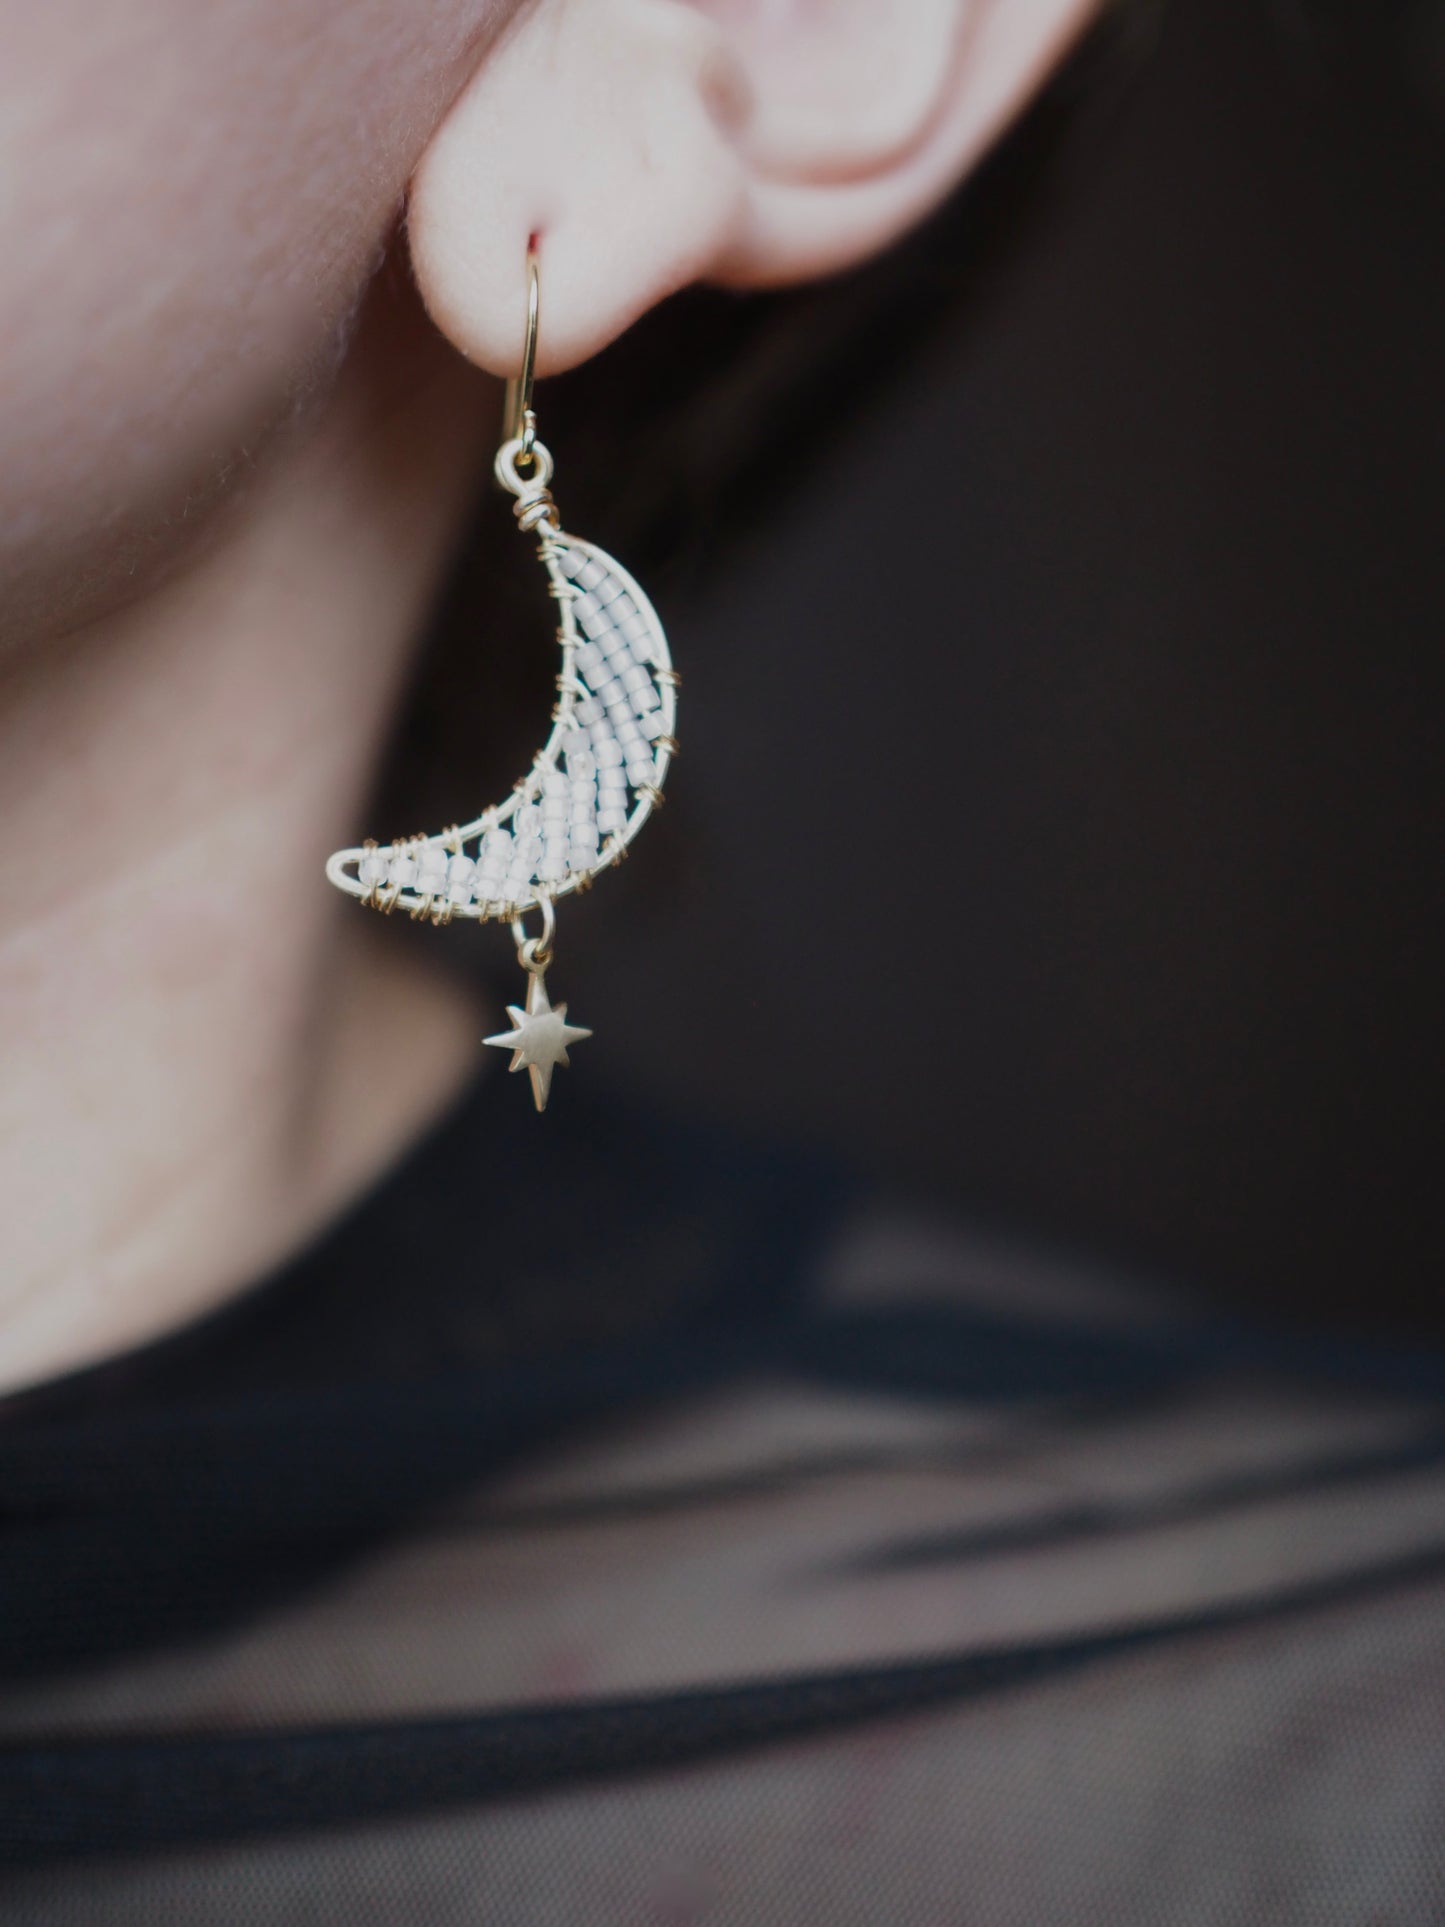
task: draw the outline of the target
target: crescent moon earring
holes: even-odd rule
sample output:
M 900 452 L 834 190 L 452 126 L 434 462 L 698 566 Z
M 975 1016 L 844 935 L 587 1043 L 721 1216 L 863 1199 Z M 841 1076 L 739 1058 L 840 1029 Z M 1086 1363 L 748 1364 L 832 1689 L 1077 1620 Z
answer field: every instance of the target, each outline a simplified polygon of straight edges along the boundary
M 533 535 L 558 613 L 558 696 L 547 741 L 507 799 L 442 832 L 339 851 L 328 860 L 327 877 L 338 889 L 388 915 L 399 906 L 438 925 L 466 919 L 508 923 L 527 982 L 525 1002 L 507 1007 L 513 1028 L 483 1041 L 512 1052 L 511 1071 L 528 1070 L 537 1111 L 546 1109 L 554 1067 L 569 1064 L 568 1047 L 593 1033 L 567 1021 L 567 1004 L 551 1004 L 544 979 L 554 956 L 557 900 L 588 888 L 601 871 L 616 865 L 663 798 L 663 784 L 677 748 L 675 730 L 678 683 L 661 623 L 632 575 L 598 547 L 563 531 L 550 488 L 554 458 L 539 437 L 531 400 L 541 306 L 536 248 L 528 248 L 526 329 L 520 374 L 507 384 L 502 439 L 494 464 L 497 482 L 515 498 L 514 514 L 523 533 Z M 540 924 L 529 934 L 529 914 Z

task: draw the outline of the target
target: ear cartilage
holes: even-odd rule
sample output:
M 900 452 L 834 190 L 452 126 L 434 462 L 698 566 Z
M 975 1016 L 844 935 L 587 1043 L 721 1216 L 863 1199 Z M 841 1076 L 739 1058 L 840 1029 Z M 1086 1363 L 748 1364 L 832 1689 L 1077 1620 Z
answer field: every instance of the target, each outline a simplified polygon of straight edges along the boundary
M 528 1069 L 537 1110 L 546 1108 L 554 1066 L 568 1063 L 567 1046 L 592 1034 L 566 1022 L 566 1004 L 551 1005 L 542 980 L 553 957 L 557 901 L 588 889 L 597 875 L 618 862 L 658 806 L 676 746 L 677 684 L 663 627 L 645 593 L 626 569 L 598 547 L 563 530 L 550 490 L 554 459 L 538 437 L 530 403 L 539 306 L 536 255 L 528 253 L 528 326 L 521 378 L 509 387 L 505 436 L 494 463 L 498 482 L 516 498 L 514 512 L 522 531 L 533 534 L 558 612 L 558 697 L 547 742 L 505 800 L 440 833 L 338 851 L 326 863 L 327 877 L 339 890 L 386 914 L 401 906 L 415 919 L 508 921 L 529 985 L 525 1005 L 508 1007 L 514 1028 L 484 1041 L 513 1052 L 511 1070 Z M 525 921 L 531 912 L 541 918 L 541 934 L 528 936 Z

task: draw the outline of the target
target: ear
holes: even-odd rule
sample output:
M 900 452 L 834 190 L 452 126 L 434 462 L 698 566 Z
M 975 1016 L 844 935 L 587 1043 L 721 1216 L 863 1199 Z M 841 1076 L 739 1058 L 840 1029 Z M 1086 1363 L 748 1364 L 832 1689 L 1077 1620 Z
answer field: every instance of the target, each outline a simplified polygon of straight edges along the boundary
M 827 6 L 775 0 L 530 0 L 486 58 L 430 143 L 412 182 L 408 221 L 416 275 L 433 318 L 467 355 L 500 375 L 514 371 L 520 355 L 526 248 L 537 237 L 544 299 L 537 369 L 552 373 L 591 356 L 664 296 L 699 278 L 740 286 L 775 285 L 839 270 L 882 248 L 940 201 L 1020 110 L 1095 10 L 1097 0 L 835 0 Z

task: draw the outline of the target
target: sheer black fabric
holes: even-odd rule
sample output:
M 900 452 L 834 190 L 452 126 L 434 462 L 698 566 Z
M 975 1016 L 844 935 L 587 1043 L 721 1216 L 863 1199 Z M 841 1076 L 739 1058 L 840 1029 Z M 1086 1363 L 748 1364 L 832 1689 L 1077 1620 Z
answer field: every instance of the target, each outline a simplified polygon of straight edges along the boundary
M 1062 1897 L 1110 1860 L 1110 1918 L 1247 1920 L 1267 1871 L 1275 1920 L 1363 1919 L 1331 1870 L 1348 1841 L 1399 1921 L 1437 1919 L 1445 1889 L 1445 1427 L 1441 1360 L 1271 1332 L 886 1213 L 834 1169 L 566 1093 L 539 1153 L 501 1084 L 484 1084 L 403 1170 L 318 1249 L 239 1305 L 162 1345 L 8 1404 L 3 1432 L 5 1710 L 0 1713 L 0 1840 L 14 1920 L 1001 1919 L 1027 1893 L 1030 1919 L 1071 1919 Z M 769 1785 L 786 1775 L 806 1841 L 837 1774 L 877 1774 L 876 1745 L 926 1823 L 851 1837 L 852 1899 L 831 1893 L 827 1842 L 731 1893 L 714 1869 L 699 1888 L 694 1832 L 701 1825 L 745 1863 L 768 1837 Z M 996 1771 L 1019 1774 L 1012 1828 L 1035 1829 L 1053 1879 L 955 1855 Z M 1106 1717 L 1116 1728 L 1104 1777 L 1123 1789 L 1116 1820 L 1087 1840 L 1049 1841 L 1058 1806 L 1081 1799 L 1069 1739 Z M 468 1669 L 474 1643 L 526 1641 L 490 1575 L 522 1557 L 523 1621 L 579 1605 L 567 1660 Z M 1208 1809 L 1183 1814 L 1195 1771 L 1148 1709 L 1162 1692 L 1231 1792 L 1231 1838 Z M 591 1623 L 619 1625 L 676 1583 L 676 1599 L 631 1656 L 590 1672 Z M 1333 1773 L 1282 1835 L 1303 1721 Z M 1038 1708 L 1053 1737 L 1021 1767 L 1017 1727 Z M 589 1886 L 598 1853 L 635 1871 L 609 1899 Z M 712 1593 L 748 1573 L 754 1594 L 720 1616 Z M 647 1911 L 680 1880 L 701 1911 Z M 525 1563 L 550 1542 L 565 1551 L 532 1582 Z M 686 1433 L 697 1410 L 718 1414 L 701 1444 Z M 990 1593 L 1018 1584 L 1017 1602 L 991 1618 Z M 606 1577 L 632 1544 L 639 1576 Z

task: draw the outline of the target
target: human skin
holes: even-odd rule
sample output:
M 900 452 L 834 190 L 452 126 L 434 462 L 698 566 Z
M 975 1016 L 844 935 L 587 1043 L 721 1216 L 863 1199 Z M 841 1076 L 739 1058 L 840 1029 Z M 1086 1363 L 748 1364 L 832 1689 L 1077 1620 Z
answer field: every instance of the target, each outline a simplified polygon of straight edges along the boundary
M 494 388 L 427 326 L 404 273 L 372 286 L 412 165 L 509 10 L 473 0 L 400 7 L 391 0 L 242 0 L 196 10 L 175 0 L 96 4 L 5 7 L 0 246 L 11 267 L 0 300 L 4 462 L 0 462 L 0 865 L 7 908 L 0 932 L 0 1193 L 6 1230 L 0 1280 L 0 1382 L 13 1384 L 111 1352 L 215 1303 L 288 1253 L 391 1158 L 468 1074 L 478 1028 L 457 990 L 333 907 L 317 877 L 325 850 L 354 836 L 370 768 L 418 619 L 470 495 L 493 419 Z
M 908 37 L 861 0 L 823 15 L 719 0 L 229 0 L 0 0 L 0 809 L 0 1390 L 90 1362 L 204 1312 L 293 1252 L 389 1163 L 471 1074 L 483 1025 L 458 987 L 325 890 L 320 863 L 359 832 L 366 788 L 423 617 L 491 451 L 503 372 L 516 356 L 525 237 L 543 233 L 547 310 L 541 369 L 584 359 L 670 290 L 698 277 L 765 286 L 860 260 L 933 206 L 1023 103 L 1090 11 L 1084 0 L 914 0 Z
M 277 442 L 323 405 L 342 367 L 362 297 L 420 152 L 512 11 L 512 0 L 226 0 L 198 9 L 181 0 L 8 0 L 0 10 L 4 81 L 0 112 L 0 255 L 10 265 L 0 285 L 4 460 L 0 467 L 0 635 L 13 647 L 95 619 L 175 567 Z

